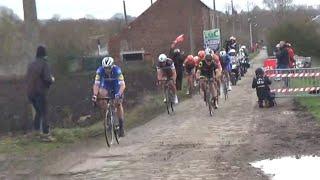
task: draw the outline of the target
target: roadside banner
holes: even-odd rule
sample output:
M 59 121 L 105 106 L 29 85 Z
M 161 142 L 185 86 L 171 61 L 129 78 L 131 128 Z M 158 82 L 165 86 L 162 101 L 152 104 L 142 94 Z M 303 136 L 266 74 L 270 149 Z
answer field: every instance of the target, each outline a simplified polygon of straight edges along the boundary
M 220 43 L 221 39 L 220 34 L 220 29 L 210 29 L 212 30 L 207 30 L 203 31 L 204 47 L 205 48 L 209 48 L 216 51 L 217 50 L 220 48 Z

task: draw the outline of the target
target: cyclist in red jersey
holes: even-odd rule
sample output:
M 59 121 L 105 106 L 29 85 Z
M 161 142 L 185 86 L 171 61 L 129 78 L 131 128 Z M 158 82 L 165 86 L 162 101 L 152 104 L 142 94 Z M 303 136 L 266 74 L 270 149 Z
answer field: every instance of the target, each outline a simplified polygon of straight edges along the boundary
M 195 71 L 195 63 L 193 55 L 188 55 L 183 64 L 184 68 L 185 66 L 186 77 L 188 84 L 188 89 L 186 94 L 188 95 L 192 92 L 189 91 L 192 90 L 193 86 L 194 77 Z

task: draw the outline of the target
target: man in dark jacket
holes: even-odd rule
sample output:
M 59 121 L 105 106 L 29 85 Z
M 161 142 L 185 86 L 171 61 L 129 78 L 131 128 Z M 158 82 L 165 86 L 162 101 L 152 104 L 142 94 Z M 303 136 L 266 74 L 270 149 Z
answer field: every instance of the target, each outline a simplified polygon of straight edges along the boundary
M 267 100 L 270 108 L 271 107 L 274 106 L 274 97 L 271 96 L 270 87 L 271 83 L 270 79 L 266 76 L 265 77 L 264 72 L 262 68 L 258 68 L 255 72 L 256 76 L 253 79 L 252 84 L 252 88 L 255 88 L 258 99 L 259 108 L 263 108 L 264 107 L 263 102 L 265 100 Z
M 276 54 L 278 67 L 276 68 L 281 69 L 285 69 L 289 68 L 289 55 L 284 41 L 282 41 L 279 43 L 280 47 L 279 52 Z
M 36 112 L 34 123 L 34 127 L 36 131 L 41 131 L 40 134 L 43 133 L 43 140 L 48 141 L 52 141 L 53 139 L 49 133 L 49 125 L 47 117 L 48 106 L 47 99 L 48 91 L 51 85 L 54 81 L 54 78 L 51 73 L 46 57 L 47 55 L 45 46 L 38 46 L 36 54 L 36 59 L 28 65 L 27 74 L 26 73 L 27 91 L 28 99 L 32 104 Z
M 177 74 L 176 83 L 176 88 L 179 92 L 182 88 L 182 83 L 184 68 L 183 70 L 183 65 L 185 58 L 183 54 L 180 50 L 180 49 L 175 48 L 175 44 L 174 42 L 171 46 L 169 54 L 169 57 L 173 60 L 176 70 Z

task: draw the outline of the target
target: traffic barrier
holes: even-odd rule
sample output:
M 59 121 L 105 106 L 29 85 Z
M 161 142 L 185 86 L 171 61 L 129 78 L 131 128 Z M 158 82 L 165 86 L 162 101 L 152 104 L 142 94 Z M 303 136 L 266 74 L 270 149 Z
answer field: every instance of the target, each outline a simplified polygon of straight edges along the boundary
M 270 87 L 271 92 L 275 93 L 275 97 L 297 97 L 316 96 L 320 96 L 320 67 L 316 68 L 310 68 L 288 69 L 280 69 L 266 70 L 265 73 L 270 79 L 272 83 Z

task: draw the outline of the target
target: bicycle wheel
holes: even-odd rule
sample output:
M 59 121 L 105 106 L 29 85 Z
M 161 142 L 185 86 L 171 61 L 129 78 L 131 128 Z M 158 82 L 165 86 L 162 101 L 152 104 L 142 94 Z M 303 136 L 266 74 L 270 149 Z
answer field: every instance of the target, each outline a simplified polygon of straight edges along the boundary
M 170 89 L 169 93 L 170 103 L 171 111 L 174 112 L 174 100 L 175 98 L 173 93 Z
M 116 122 L 118 123 L 114 123 L 113 130 L 115 139 L 117 143 L 118 145 L 120 140 L 119 134 L 120 130 L 120 129 L 118 121 Z
M 170 111 L 171 99 L 169 95 L 169 91 L 167 87 L 165 90 L 166 105 L 167 113 L 170 114 Z
M 231 75 L 231 82 L 233 86 L 235 86 L 237 82 L 235 73 L 232 72 Z
M 223 91 L 225 99 L 225 101 L 226 101 L 228 97 L 228 93 L 227 80 L 225 76 L 224 75 L 223 82 Z
M 209 113 L 210 116 L 213 116 L 213 110 L 212 99 L 211 94 L 209 90 L 209 89 L 208 87 L 205 93 L 206 93 L 206 104 L 208 105 Z
M 113 142 L 113 134 L 114 134 L 113 130 L 112 113 L 109 108 L 106 113 L 106 116 L 104 122 L 104 133 L 106 142 L 108 147 L 112 147 L 111 146 Z

